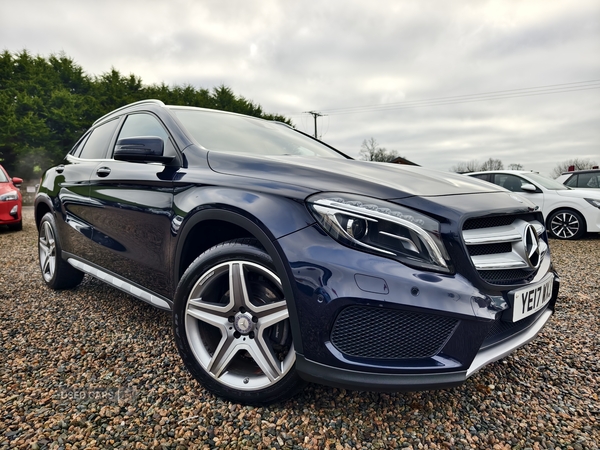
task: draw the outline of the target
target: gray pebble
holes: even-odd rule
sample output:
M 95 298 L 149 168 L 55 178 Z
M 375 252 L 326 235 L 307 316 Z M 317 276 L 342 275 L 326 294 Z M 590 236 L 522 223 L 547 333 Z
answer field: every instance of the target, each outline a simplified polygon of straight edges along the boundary
M 551 251 L 562 281 L 556 314 L 534 342 L 484 369 L 459 387 L 440 391 L 401 393 L 354 392 L 313 385 L 287 403 L 254 409 L 225 402 L 210 395 L 185 371 L 172 340 L 171 316 L 87 276 L 75 290 L 54 292 L 44 286 L 37 263 L 37 236 L 32 209 L 25 209 L 23 232 L 11 232 L 0 226 L 0 449 L 117 448 L 164 449 L 228 448 L 271 449 L 371 448 L 454 449 L 551 448 L 581 450 L 598 449 L 600 440 L 600 307 L 599 267 L 600 235 L 573 242 L 550 240 Z

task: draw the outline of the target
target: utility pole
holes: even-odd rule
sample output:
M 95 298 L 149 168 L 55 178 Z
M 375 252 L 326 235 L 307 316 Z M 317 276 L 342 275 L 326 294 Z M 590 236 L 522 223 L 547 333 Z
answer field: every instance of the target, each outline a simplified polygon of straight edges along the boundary
M 313 111 L 307 111 L 309 112 L 304 112 L 310 114 L 314 117 L 314 136 L 317 140 L 318 139 L 317 126 L 317 117 L 320 117 L 324 115 L 320 113 Z

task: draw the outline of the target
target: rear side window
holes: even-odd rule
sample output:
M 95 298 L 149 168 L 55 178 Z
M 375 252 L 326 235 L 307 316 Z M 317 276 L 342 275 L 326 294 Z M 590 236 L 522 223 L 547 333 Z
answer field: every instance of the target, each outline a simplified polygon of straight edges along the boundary
M 104 159 L 106 155 L 111 139 L 113 136 L 119 121 L 116 119 L 95 128 L 89 136 L 84 144 L 83 149 L 79 157 L 85 159 Z
M 68 153 L 74 156 L 79 157 L 82 150 L 89 137 L 88 133 L 84 138 L 79 141 L 78 144 Z

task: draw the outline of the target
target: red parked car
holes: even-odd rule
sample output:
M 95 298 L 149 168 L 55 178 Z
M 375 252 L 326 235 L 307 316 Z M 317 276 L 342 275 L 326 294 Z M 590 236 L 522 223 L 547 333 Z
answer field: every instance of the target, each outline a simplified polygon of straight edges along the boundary
M 17 177 L 10 178 L 4 168 L 0 164 L 0 225 L 7 225 L 11 229 L 17 231 L 22 229 L 22 198 L 19 187 L 23 180 Z

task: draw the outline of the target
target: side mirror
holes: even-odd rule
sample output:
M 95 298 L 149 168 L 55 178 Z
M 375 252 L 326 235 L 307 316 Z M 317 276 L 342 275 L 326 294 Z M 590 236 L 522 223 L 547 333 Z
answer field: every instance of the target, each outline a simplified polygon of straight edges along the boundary
M 530 183 L 526 183 L 521 185 L 521 190 L 525 191 L 526 192 L 534 193 L 538 190 L 535 185 L 534 185 Z
M 164 156 L 164 142 L 162 138 L 154 136 L 141 136 L 136 137 L 120 139 L 117 143 L 114 154 L 114 159 L 117 160 L 135 162 L 153 162 L 168 163 L 174 159 L 170 156 Z
M 21 178 L 17 177 L 13 177 L 11 180 L 14 186 L 19 188 L 23 181 Z

